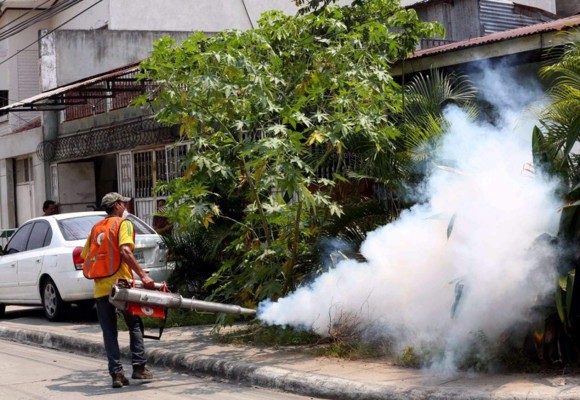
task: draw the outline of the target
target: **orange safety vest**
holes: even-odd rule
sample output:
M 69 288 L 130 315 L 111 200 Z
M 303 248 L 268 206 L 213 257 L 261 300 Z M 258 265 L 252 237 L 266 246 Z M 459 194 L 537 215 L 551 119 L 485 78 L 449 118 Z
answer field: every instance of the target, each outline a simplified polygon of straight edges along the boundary
M 83 273 L 86 278 L 91 279 L 108 277 L 114 275 L 119 269 L 121 265 L 121 258 L 119 242 L 119 232 L 121 224 L 125 219 L 118 217 L 108 217 L 103 220 L 98 222 L 92 229 L 88 239 L 89 241 L 89 247 L 88 254 L 83 264 Z M 133 230 L 133 240 L 135 235 Z

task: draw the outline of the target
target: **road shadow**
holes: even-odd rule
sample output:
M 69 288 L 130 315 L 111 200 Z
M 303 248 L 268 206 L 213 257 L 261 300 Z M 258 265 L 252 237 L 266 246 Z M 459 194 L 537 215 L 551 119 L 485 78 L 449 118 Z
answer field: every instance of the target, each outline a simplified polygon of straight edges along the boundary
M 77 323 L 98 322 L 98 316 L 97 318 L 96 310 L 94 306 L 91 307 L 71 305 L 68 309 L 64 318 L 61 322 Z M 34 319 L 34 320 L 38 319 L 47 320 L 41 307 L 8 306 L 7 307 L 4 316 L 0 320 Z
M 253 390 L 249 387 L 245 388 L 237 384 L 225 385 L 206 377 L 194 377 L 164 370 L 155 369 L 155 379 L 151 381 L 141 381 L 130 379 L 130 385 L 119 389 L 111 389 L 111 381 L 109 376 L 100 370 L 90 371 L 80 371 L 52 380 L 52 384 L 45 386 L 51 391 L 65 393 L 67 397 L 75 394 L 85 397 L 103 396 L 119 394 L 126 396 L 138 396 L 142 398 L 152 398 L 164 393 L 179 397 L 204 396 L 211 396 L 217 393 L 225 393 L 228 397 L 234 393 L 243 390 Z

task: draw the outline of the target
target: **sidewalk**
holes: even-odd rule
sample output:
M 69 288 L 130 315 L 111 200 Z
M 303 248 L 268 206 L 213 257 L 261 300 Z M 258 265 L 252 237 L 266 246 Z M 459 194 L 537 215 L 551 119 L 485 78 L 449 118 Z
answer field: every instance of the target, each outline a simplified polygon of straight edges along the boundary
M 380 362 L 366 361 L 349 361 L 320 357 L 314 357 L 300 352 L 214 344 L 209 337 L 211 326 L 165 329 L 161 341 L 145 340 L 149 364 L 188 372 L 197 375 L 209 375 L 222 379 L 271 388 L 313 397 L 342 400 L 455 399 L 512 399 L 517 400 L 580 399 L 580 376 L 533 375 L 521 374 L 481 375 L 462 374 L 451 378 L 433 375 L 429 372 L 395 367 Z M 51 348 L 102 357 L 105 370 L 106 364 L 100 329 L 97 323 L 50 323 L 44 319 L 25 317 L 0 320 L 0 338 Z M 119 337 L 124 353 L 128 354 L 128 334 L 121 333 Z

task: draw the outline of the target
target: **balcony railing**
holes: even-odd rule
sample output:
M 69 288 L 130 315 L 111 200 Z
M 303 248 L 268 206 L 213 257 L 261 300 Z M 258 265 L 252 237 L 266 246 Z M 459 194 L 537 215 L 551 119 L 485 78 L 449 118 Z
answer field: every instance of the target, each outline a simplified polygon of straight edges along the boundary
M 451 40 L 435 39 L 421 39 L 420 44 L 420 49 L 426 49 L 436 47 L 455 42 L 456 41 Z

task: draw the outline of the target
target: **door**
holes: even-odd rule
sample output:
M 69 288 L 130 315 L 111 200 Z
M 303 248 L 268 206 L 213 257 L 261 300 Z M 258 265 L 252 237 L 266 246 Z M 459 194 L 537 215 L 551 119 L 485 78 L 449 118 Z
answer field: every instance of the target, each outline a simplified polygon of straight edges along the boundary
M 48 221 L 36 221 L 32 227 L 26 249 L 26 256 L 19 259 L 17 264 L 18 290 L 24 300 L 39 300 L 40 298 L 38 287 L 38 280 L 40 275 L 47 246 L 49 245 L 52 238 L 52 232 Z
M 0 257 L 0 303 L 5 302 L 9 303 L 17 300 L 21 300 L 22 296 L 18 290 L 18 286 L 17 267 L 18 263 L 22 258 L 27 256 L 26 249 L 33 223 L 27 223 L 18 229 L 11 238 L 5 249 L 5 254 Z
M 28 220 L 34 217 L 34 210 L 33 206 L 34 202 L 34 188 L 32 183 L 25 183 L 21 184 L 16 184 L 16 195 L 17 203 L 16 201 L 17 208 L 17 225 L 21 225 Z
M 77 162 L 73 163 L 64 163 L 58 164 L 58 177 L 57 179 L 59 187 L 59 209 L 61 213 L 81 211 L 90 211 L 89 207 L 94 206 L 96 197 L 96 190 L 94 166 L 94 162 Z
M 16 207 L 17 226 L 20 226 L 33 217 L 37 215 L 34 208 L 35 200 L 32 156 L 15 160 L 15 178 L 16 200 Z M 38 210 L 38 214 L 43 211 Z
M 7 254 L 0 256 L 0 304 L 4 300 L 9 299 L 10 294 L 14 291 L 14 287 L 18 286 L 17 273 L 17 268 L 18 254 Z
M 51 164 L 50 167 L 51 192 L 51 199 L 56 202 L 58 203 L 60 202 L 58 188 L 59 190 L 58 181 L 58 164 Z
M 118 175 L 118 192 L 125 196 L 133 198 L 134 197 L 133 190 L 133 161 L 131 152 L 125 152 L 123 153 L 119 153 L 117 162 L 118 168 L 117 167 Z

